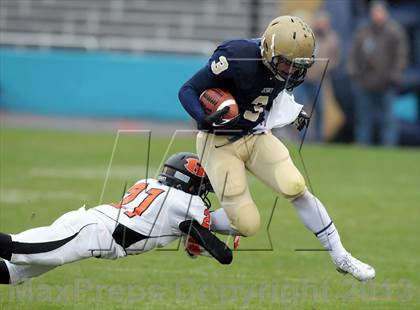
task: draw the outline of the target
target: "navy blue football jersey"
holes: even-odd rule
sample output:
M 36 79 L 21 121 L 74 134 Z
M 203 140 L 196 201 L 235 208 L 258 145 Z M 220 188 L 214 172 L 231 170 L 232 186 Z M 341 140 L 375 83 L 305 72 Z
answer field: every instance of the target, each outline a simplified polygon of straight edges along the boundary
M 179 98 L 184 107 L 191 116 L 200 124 L 203 120 L 205 115 L 198 99 L 201 93 L 205 90 L 211 88 L 220 88 L 227 91 L 233 95 L 239 107 L 240 118 L 234 126 L 228 129 L 240 130 L 245 132 L 250 130 L 262 122 L 264 118 L 264 109 L 269 110 L 273 101 L 284 88 L 284 82 L 280 81 L 274 77 L 273 73 L 266 67 L 262 61 L 260 47 L 260 39 L 239 39 L 223 42 L 215 51 L 204 68 L 199 71 L 188 81 L 184 84 L 179 93 Z

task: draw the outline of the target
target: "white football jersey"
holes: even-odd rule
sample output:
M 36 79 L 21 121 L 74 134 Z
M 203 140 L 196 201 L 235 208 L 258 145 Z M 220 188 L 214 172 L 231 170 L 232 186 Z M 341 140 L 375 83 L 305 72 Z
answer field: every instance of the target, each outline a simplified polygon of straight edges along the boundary
M 179 229 L 179 224 L 184 221 L 192 218 L 207 228 L 210 222 L 210 214 L 202 200 L 199 196 L 189 194 L 175 188 L 167 186 L 154 179 L 145 179 L 137 182 L 130 188 L 124 196 L 122 202 L 98 206 L 92 209 L 97 211 L 113 220 L 115 224 L 121 224 L 130 229 L 148 238 L 144 239 L 131 245 L 125 249 L 128 254 L 138 254 L 142 252 L 150 250 L 156 247 L 162 247 L 175 240 L 183 234 Z

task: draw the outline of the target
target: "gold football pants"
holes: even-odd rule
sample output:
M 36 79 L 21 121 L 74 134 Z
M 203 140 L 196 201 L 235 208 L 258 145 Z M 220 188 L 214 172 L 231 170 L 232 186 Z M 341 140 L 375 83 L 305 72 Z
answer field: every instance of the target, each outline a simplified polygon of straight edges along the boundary
M 260 226 L 260 214 L 250 194 L 246 174 L 247 169 L 264 183 L 278 193 L 290 199 L 300 196 L 305 190 L 305 181 L 291 159 L 288 150 L 281 141 L 270 133 L 246 136 L 232 143 L 228 143 L 228 137 L 211 134 L 200 131 L 197 136 L 197 152 L 208 175 L 214 190 L 222 206 L 230 219 L 232 227 L 244 236 L 250 236 L 255 235 Z

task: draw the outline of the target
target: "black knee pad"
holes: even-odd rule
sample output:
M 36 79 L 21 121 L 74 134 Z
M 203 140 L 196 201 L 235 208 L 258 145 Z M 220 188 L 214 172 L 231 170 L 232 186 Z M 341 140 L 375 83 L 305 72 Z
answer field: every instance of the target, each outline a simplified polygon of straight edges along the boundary
M 5 262 L 4 261 L 0 261 L 0 284 L 10 284 L 10 275 L 7 267 Z
M 10 235 L 6 234 L 0 233 L 0 257 L 6 260 L 10 261 L 12 254 L 12 239 Z

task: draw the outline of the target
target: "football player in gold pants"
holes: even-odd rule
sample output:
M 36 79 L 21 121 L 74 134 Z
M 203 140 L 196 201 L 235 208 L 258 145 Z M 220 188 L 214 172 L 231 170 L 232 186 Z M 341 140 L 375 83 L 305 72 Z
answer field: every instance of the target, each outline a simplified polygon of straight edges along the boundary
M 226 41 L 217 48 L 206 66 L 200 70 L 188 81 L 184 84 L 179 93 L 179 99 L 186 110 L 197 122 L 200 131 L 197 137 L 197 152 L 223 208 L 219 213 L 226 213 L 231 221 L 224 230 L 231 230 L 232 234 L 251 236 L 257 232 L 260 226 L 260 217 L 259 212 L 249 192 L 246 175 L 247 170 L 276 192 L 291 201 L 304 225 L 315 234 L 322 244 L 329 252 L 336 267 L 340 272 L 349 273 L 359 280 L 364 281 L 374 278 L 375 272 L 372 267 L 358 260 L 344 249 L 337 231 L 323 204 L 307 190 L 304 179 L 294 164 L 285 145 L 271 133 L 269 129 L 261 130 L 260 126 L 271 109 L 280 93 L 285 90 L 290 92 L 303 82 L 307 70 L 314 61 L 315 38 L 310 27 L 299 18 L 292 16 L 281 16 L 271 21 L 261 39 L 245 39 Z M 239 108 L 239 116 L 227 125 L 222 119 L 223 114 L 228 108 L 206 115 L 199 101 L 200 93 L 211 88 L 220 88 L 233 95 Z M 302 129 L 308 120 L 305 112 L 301 111 L 295 122 L 298 129 Z M 219 215 L 214 211 L 213 216 Z

